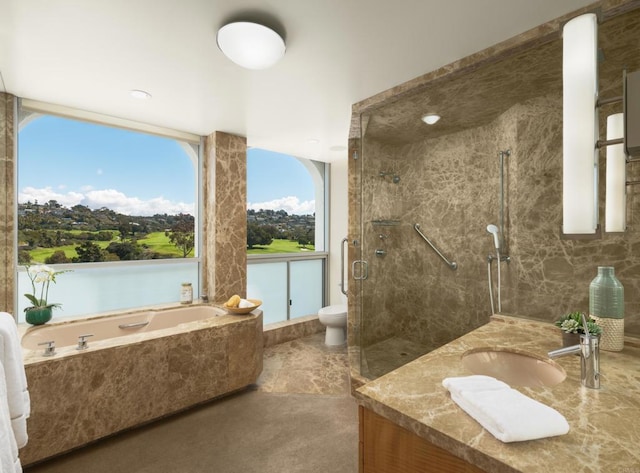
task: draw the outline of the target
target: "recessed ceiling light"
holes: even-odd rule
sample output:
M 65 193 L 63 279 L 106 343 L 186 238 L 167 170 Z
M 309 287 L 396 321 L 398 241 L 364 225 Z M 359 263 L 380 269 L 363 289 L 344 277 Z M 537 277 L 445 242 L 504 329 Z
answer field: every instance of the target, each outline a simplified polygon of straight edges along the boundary
M 233 62 L 245 68 L 254 70 L 265 69 L 275 64 L 284 55 L 286 48 L 283 38 L 273 30 L 260 24 L 249 22 L 234 22 L 224 26 L 217 32 L 217 44 L 221 51 Z
M 429 125 L 432 125 L 439 121 L 441 117 L 439 115 L 430 113 L 431 114 L 426 114 L 422 117 L 422 121 Z
M 145 100 L 147 100 L 151 98 L 151 94 L 143 90 L 135 89 L 131 90 L 130 91 L 130 96 L 136 99 Z
M 317 139 L 313 139 L 311 138 L 306 140 L 308 144 L 315 145 L 320 143 L 321 142 Z

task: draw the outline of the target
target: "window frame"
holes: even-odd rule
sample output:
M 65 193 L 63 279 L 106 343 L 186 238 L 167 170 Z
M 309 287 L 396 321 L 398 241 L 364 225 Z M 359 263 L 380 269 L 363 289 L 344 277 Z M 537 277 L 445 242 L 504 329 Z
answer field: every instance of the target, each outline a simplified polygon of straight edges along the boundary
M 189 147 L 193 155 L 189 156 L 189 150 L 184 150 L 190 159 L 195 159 L 194 168 L 195 204 L 194 215 L 195 233 L 194 256 L 187 258 L 176 258 L 156 260 L 141 260 L 89 263 L 57 264 L 47 265 L 59 270 L 104 267 L 102 268 L 155 267 L 188 263 L 196 265 L 197 282 L 194 286 L 194 297 L 199 296 L 199 291 L 203 276 L 202 260 L 203 204 L 203 166 L 204 138 L 198 135 L 125 119 L 24 98 L 18 98 L 16 106 L 16 120 L 14 168 L 14 219 L 13 246 L 15 266 L 14 306 L 17 310 L 20 305 L 21 297 L 18 281 L 21 273 L 25 271 L 23 265 L 18 265 L 18 195 L 19 191 L 18 180 L 18 170 L 20 155 L 18 144 L 20 130 L 32 120 L 44 115 L 55 116 L 103 126 L 111 127 L 175 140 L 182 148 Z M 133 310 L 149 306 L 145 305 L 126 307 L 116 310 Z M 71 315 L 69 318 L 82 318 L 90 314 Z M 177 289 L 174 302 L 179 303 L 179 293 Z
M 330 230 L 330 185 L 331 163 L 289 155 L 288 156 L 298 160 L 308 171 L 315 187 L 315 238 L 316 242 L 314 252 L 295 253 L 247 254 L 247 272 L 250 265 L 274 263 L 287 263 L 287 288 L 283 291 L 286 298 L 286 318 L 281 322 L 291 322 L 290 293 L 291 284 L 289 266 L 293 261 L 320 260 L 322 264 L 322 285 L 321 292 L 322 306 L 325 306 L 328 300 L 329 274 L 329 255 L 328 251 Z M 321 236 L 321 246 L 317 243 Z M 318 199 L 321 194 L 322 199 Z

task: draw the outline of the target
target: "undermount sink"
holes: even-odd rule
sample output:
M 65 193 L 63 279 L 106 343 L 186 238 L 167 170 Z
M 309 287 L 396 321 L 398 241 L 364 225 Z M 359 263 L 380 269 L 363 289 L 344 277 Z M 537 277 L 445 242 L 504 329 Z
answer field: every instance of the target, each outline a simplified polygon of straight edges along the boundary
M 565 380 L 566 376 L 565 370 L 552 360 L 523 350 L 503 348 L 477 348 L 466 351 L 462 356 L 462 362 L 465 368 L 474 374 L 491 376 L 512 386 L 535 387 L 550 387 L 558 384 Z

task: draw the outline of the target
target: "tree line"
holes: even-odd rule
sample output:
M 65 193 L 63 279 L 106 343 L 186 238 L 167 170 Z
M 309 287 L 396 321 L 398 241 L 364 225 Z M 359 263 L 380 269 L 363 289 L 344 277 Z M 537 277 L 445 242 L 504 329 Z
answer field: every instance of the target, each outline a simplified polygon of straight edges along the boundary
M 44 262 L 48 264 L 172 258 L 176 255 L 161 253 L 153 250 L 143 241 L 149 234 L 155 232 L 164 232 L 168 239 L 179 251 L 183 257 L 187 257 L 193 252 L 195 240 L 195 218 L 187 213 L 174 215 L 160 214 L 149 217 L 124 215 L 106 208 L 94 210 L 82 205 L 66 208 L 53 199 L 44 204 L 32 203 L 18 204 L 18 231 L 19 245 L 18 258 L 20 264 L 28 264 L 31 260 L 30 251 L 39 248 L 52 248 L 75 245 L 76 257 L 68 258 L 64 250 L 57 250 Z M 104 248 L 95 242 L 111 242 Z
M 301 215 L 289 214 L 283 210 L 257 210 L 249 209 L 247 212 L 247 246 L 250 250 L 256 246 L 267 246 L 271 244 L 274 239 L 284 239 L 295 241 L 300 245 L 304 247 L 308 245 L 315 245 L 315 214 L 311 215 Z

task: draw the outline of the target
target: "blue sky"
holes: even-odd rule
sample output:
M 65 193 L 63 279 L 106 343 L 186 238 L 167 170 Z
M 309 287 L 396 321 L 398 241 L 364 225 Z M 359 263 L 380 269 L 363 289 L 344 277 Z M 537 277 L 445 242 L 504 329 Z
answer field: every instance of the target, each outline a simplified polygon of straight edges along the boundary
M 264 150 L 251 148 L 247 153 L 247 188 L 248 208 L 256 210 L 264 209 L 283 210 L 290 214 L 311 214 L 315 212 L 315 191 L 312 179 L 309 173 L 302 163 L 294 157 Z
M 44 203 L 52 199 L 67 207 L 79 204 L 94 208 L 107 207 L 118 212 L 131 215 L 152 215 L 156 213 L 193 213 L 195 197 L 194 162 L 177 142 L 170 139 L 51 116 L 45 116 L 33 120 L 22 127 L 19 134 L 18 187 L 18 202 L 23 203 L 28 201 Z M 251 148 L 248 152 L 248 207 L 258 209 L 283 209 L 290 213 L 313 213 L 314 192 L 311 177 L 299 161 L 289 156 Z

